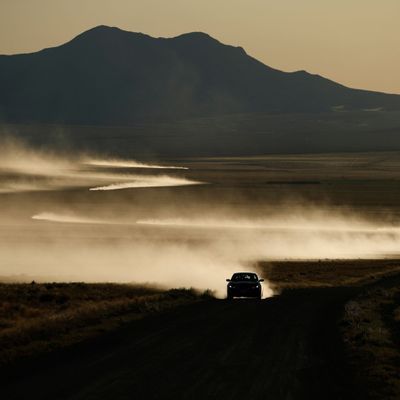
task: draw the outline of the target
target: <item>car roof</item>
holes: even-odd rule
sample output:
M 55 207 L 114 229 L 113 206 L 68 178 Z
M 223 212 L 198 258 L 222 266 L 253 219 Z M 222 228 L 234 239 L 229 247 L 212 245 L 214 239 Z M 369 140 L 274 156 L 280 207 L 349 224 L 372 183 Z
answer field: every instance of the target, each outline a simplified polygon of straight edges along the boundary
M 237 272 L 233 273 L 233 275 L 240 274 L 253 274 L 257 275 L 257 273 L 249 271 L 243 271 L 241 272 Z

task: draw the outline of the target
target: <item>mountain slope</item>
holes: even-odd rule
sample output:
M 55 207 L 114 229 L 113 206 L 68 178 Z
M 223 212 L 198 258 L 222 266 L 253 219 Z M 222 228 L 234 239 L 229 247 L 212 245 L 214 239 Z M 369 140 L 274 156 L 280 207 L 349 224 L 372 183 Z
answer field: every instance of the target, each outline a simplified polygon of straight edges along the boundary
M 127 125 L 145 119 L 178 119 L 187 117 L 259 112 L 310 112 L 329 111 L 338 106 L 347 109 L 367 109 L 382 108 L 388 110 L 400 110 L 400 96 L 350 89 L 318 76 L 304 72 L 286 73 L 271 68 L 248 56 L 242 48 L 224 45 L 204 33 L 189 33 L 171 39 L 155 38 L 142 34 L 123 31 L 117 28 L 99 26 L 81 34 L 66 44 L 35 53 L 0 57 L 0 119 L 4 121 Z

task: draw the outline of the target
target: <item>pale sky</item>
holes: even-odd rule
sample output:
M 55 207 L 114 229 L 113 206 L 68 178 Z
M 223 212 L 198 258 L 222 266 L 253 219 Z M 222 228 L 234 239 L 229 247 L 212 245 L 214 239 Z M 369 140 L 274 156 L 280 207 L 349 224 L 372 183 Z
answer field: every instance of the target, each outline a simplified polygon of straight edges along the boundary
M 0 54 L 11 54 L 34 51 L 64 43 L 83 31 L 98 25 L 108 25 L 131 31 L 147 33 L 152 36 L 172 37 L 186 32 L 203 31 L 224 43 L 243 47 L 247 53 L 272 67 L 286 71 L 304 70 L 324 76 L 348 86 L 400 94 L 400 0 L 0 0 Z

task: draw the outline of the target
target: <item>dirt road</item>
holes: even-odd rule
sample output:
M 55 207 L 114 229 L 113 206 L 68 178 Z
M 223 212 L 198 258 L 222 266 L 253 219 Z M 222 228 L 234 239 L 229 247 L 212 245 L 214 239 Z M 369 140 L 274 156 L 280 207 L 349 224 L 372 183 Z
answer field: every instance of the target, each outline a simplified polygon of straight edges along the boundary
M 344 399 L 352 396 L 351 378 L 343 365 L 343 355 L 336 326 L 343 304 L 356 289 L 349 288 L 290 290 L 276 297 L 260 301 L 244 300 L 215 300 L 183 307 L 167 313 L 154 316 L 132 323 L 119 331 L 24 365 L 15 370 L 2 371 L 2 399 L 9 399 L 191 399 Z

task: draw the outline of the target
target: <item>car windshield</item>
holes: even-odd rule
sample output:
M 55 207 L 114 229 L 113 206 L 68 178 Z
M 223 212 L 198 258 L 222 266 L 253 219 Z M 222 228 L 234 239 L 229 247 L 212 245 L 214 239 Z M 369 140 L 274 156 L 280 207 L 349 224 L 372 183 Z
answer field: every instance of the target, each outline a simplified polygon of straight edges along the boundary
M 258 278 L 256 274 L 252 273 L 234 273 L 231 280 L 234 281 L 258 281 Z

